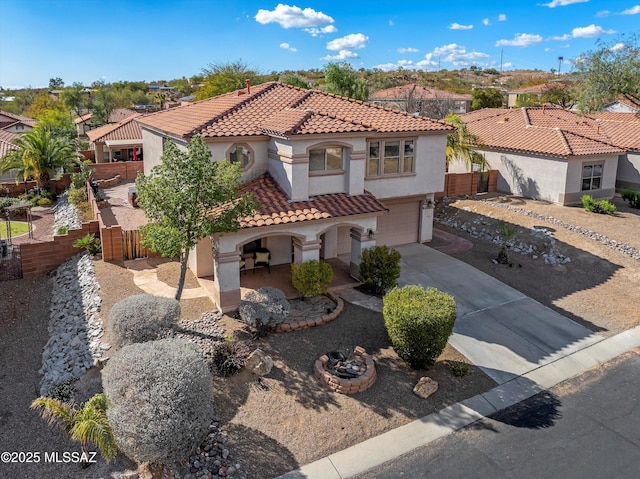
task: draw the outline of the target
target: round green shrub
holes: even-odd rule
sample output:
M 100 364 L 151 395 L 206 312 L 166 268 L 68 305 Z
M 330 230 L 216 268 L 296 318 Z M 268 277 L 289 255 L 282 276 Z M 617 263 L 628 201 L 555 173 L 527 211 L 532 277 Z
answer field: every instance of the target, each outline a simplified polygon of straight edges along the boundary
M 169 465 L 189 457 L 207 435 L 214 414 L 213 405 L 213 377 L 199 348 L 187 339 L 171 338 L 123 347 L 109 360 L 102 373 L 104 391 L 110 402 L 107 417 L 119 449 L 136 462 Z
M 433 365 L 444 349 L 452 332 L 457 313 L 455 300 L 452 296 L 433 288 L 426 289 L 416 285 L 410 285 L 400 288 L 394 288 L 383 298 L 383 315 L 385 324 L 395 352 L 414 369 L 422 369 Z
M 149 294 L 139 294 L 122 299 L 113 305 L 108 318 L 108 324 L 112 333 L 112 343 L 116 349 L 126 345 L 159 339 L 163 331 L 169 328 L 176 322 L 180 315 L 180 302 L 174 299 L 156 296 Z
M 360 272 L 360 280 L 368 290 L 378 295 L 382 295 L 387 291 L 396 285 L 401 272 L 401 268 L 400 264 L 401 256 L 399 252 L 384 245 L 382 246 L 377 246 L 363 250 L 361 255 Z
M 44 197 L 43 197 L 39 199 L 37 203 L 38 206 L 49 206 L 53 204 L 53 202 L 51 199 Z
M 330 264 L 316 260 L 312 260 L 302 263 L 291 263 L 292 282 L 293 286 L 305 297 L 314 297 L 322 294 L 326 294 L 328 286 L 333 278 L 333 271 Z

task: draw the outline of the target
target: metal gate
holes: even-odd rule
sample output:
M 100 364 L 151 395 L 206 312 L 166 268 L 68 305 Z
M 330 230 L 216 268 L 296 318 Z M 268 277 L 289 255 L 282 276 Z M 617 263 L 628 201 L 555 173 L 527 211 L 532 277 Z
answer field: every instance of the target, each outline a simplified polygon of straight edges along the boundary
M 8 245 L 4 240 L 0 245 L 0 281 L 13 280 L 22 278 L 22 259 L 19 245 Z

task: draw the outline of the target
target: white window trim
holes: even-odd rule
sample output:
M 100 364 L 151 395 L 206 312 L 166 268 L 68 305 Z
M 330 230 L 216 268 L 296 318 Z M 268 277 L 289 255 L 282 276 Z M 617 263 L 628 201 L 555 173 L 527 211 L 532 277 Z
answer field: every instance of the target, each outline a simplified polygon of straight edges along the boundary
M 580 170 L 580 192 L 597 191 L 603 189 L 603 184 L 605 168 L 605 161 L 594 161 L 592 162 L 588 162 L 582 163 Z M 600 178 L 600 186 L 597 188 L 582 189 L 582 184 L 585 178 L 583 175 L 584 168 L 590 166 L 592 167 L 597 166 L 601 166 L 602 170 L 600 176 L 595 176 Z M 592 169 L 592 173 L 590 179 L 590 185 L 592 185 L 594 177 Z

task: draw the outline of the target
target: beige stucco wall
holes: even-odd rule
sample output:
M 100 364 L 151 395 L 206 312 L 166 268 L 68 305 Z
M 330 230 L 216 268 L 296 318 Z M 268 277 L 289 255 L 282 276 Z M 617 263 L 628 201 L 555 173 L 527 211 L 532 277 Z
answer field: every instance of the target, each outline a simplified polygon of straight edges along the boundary
M 609 199 L 613 197 L 615 193 L 616 174 L 618 169 L 618 155 L 593 155 L 595 156 L 574 158 L 570 159 L 568 163 L 566 182 L 566 192 L 560 199 L 559 203 L 564 204 L 576 204 L 581 202 L 582 195 L 588 194 L 595 198 L 602 199 Z M 600 189 L 596 190 L 582 191 L 582 170 L 584 165 L 594 164 L 597 163 L 603 163 L 603 174 Z
M 619 157 L 616 179 L 616 188 L 627 188 L 631 187 L 636 189 L 640 189 L 640 151 L 630 151 Z
M 400 176 L 385 176 L 377 178 L 365 178 L 364 188 L 380 199 L 427 194 L 444 190 L 444 178 L 446 166 L 446 135 L 427 135 L 418 137 L 415 149 L 415 174 Z
M 149 175 L 152 168 L 161 163 L 161 158 L 163 151 L 162 135 L 156 132 L 142 128 L 142 132 L 144 156 L 144 174 Z

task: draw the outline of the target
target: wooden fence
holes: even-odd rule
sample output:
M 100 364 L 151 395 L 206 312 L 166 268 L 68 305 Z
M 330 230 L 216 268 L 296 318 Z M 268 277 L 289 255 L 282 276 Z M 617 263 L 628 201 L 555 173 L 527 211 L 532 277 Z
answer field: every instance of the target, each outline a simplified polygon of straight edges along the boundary
M 435 194 L 435 199 L 440 199 L 445 196 L 450 197 L 465 195 L 476 195 L 478 192 L 479 181 L 484 180 L 479 176 L 486 173 L 472 172 L 474 173 L 445 173 L 445 184 L 444 191 Z M 489 170 L 488 180 L 483 182 L 486 184 L 487 191 L 491 192 L 495 192 L 497 188 L 498 170 Z
M 149 252 L 141 243 L 141 235 L 139 230 L 122 230 L 123 252 L 123 259 L 127 260 L 147 257 Z

